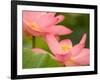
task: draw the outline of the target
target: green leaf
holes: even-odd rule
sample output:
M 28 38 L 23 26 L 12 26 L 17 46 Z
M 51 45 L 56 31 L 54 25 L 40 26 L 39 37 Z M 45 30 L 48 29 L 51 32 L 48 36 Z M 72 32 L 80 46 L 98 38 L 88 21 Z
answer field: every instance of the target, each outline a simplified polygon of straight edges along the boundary
M 35 47 L 38 48 L 45 49 L 43 50 L 49 51 L 48 46 L 44 39 L 41 37 L 36 37 L 35 40 Z
M 51 67 L 58 67 L 63 66 L 55 60 L 51 58 L 52 57 L 48 54 L 39 54 L 33 53 L 31 49 L 25 48 L 23 50 L 23 66 L 24 70 L 26 68 L 38 68 Z

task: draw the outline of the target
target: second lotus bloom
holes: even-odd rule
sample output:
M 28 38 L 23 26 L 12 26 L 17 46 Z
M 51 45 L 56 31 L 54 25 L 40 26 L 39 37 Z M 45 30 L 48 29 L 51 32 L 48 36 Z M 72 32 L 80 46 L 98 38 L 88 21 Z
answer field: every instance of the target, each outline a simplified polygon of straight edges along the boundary
M 63 21 L 64 17 L 65 16 L 61 15 L 56 16 L 56 13 L 52 13 L 42 12 L 31 12 L 23 11 L 23 22 L 24 30 L 31 34 L 33 36 L 41 36 L 42 35 L 43 36 L 47 34 L 45 33 L 49 33 L 55 35 L 63 35 L 72 33 L 72 31 L 68 28 L 64 26 L 60 25 L 56 25 L 60 22 Z
M 46 35 L 45 38 L 48 45 L 52 53 L 53 54 L 50 54 L 51 57 L 61 63 L 65 65 L 66 66 L 76 66 L 89 65 L 90 61 L 89 54 L 89 49 L 87 48 L 83 48 L 85 47 L 86 39 L 86 35 L 85 33 L 79 43 L 73 46 L 72 43 L 73 42 L 69 39 L 61 40 L 60 42 L 58 41 L 57 40 L 54 35 L 50 34 L 48 35 Z M 36 53 L 42 53 L 47 54 L 48 52 L 38 48 L 33 48 L 32 51 Z

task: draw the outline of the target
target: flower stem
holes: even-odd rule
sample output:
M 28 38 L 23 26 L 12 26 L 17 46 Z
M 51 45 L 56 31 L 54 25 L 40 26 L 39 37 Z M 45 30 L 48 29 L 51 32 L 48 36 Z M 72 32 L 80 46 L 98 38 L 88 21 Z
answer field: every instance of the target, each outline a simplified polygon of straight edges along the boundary
M 36 37 L 32 36 L 32 48 L 35 48 L 35 38 Z

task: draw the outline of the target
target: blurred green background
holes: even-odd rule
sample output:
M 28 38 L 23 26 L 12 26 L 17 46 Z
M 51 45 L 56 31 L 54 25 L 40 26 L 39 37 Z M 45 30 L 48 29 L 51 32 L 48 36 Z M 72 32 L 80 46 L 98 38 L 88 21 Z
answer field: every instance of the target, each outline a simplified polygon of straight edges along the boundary
M 42 48 L 43 49 L 50 52 L 48 47 L 44 40 L 40 37 L 36 37 L 36 38 L 34 37 L 23 35 L 23 49 L 22 60 L 22 64 L 24 69 L 29 68 L 38 68 L 53 67 L 59 67 L 64 66 L 53 59 L 47 54 L 36 54 L 32 52 L 32 47 Z M 77 44 L 80 40 L 83 34 L 86 33 L 87 33 L 87 38 L 86 47 L 89 48 L 89 14 L 85 14 L 73 13 L 57 13 L 58 16 L 60 14 L 64 15 L 65 19 L 60 23 L 59 24 L 63 25 L 71 29 L 72 31 L 73 29 L 73 33 L 69 35 L 61 36 L 60 37 L 61 39 L 65 39 L 68 38 L 72 40 L 73 44 L 73 45 Z

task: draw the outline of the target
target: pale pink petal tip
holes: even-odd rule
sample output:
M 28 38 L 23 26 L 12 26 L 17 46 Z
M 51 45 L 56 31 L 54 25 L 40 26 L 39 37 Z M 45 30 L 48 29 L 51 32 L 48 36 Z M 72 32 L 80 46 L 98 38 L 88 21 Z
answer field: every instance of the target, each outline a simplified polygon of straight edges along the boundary
M 57 21 L 56 24 L 64 20 L 64 16 L 63 15 L 59 15 L 56 17 Z
M 85 44 L 87 35 L 85 34 L 87 33 L 84 33 L 80 41 L 80 44 Z
M 33 47 L 32 52 L 39 54 L 44 54 L 48 53 L 48 52 L 42 49 L 38 48 L 34 48 Z

